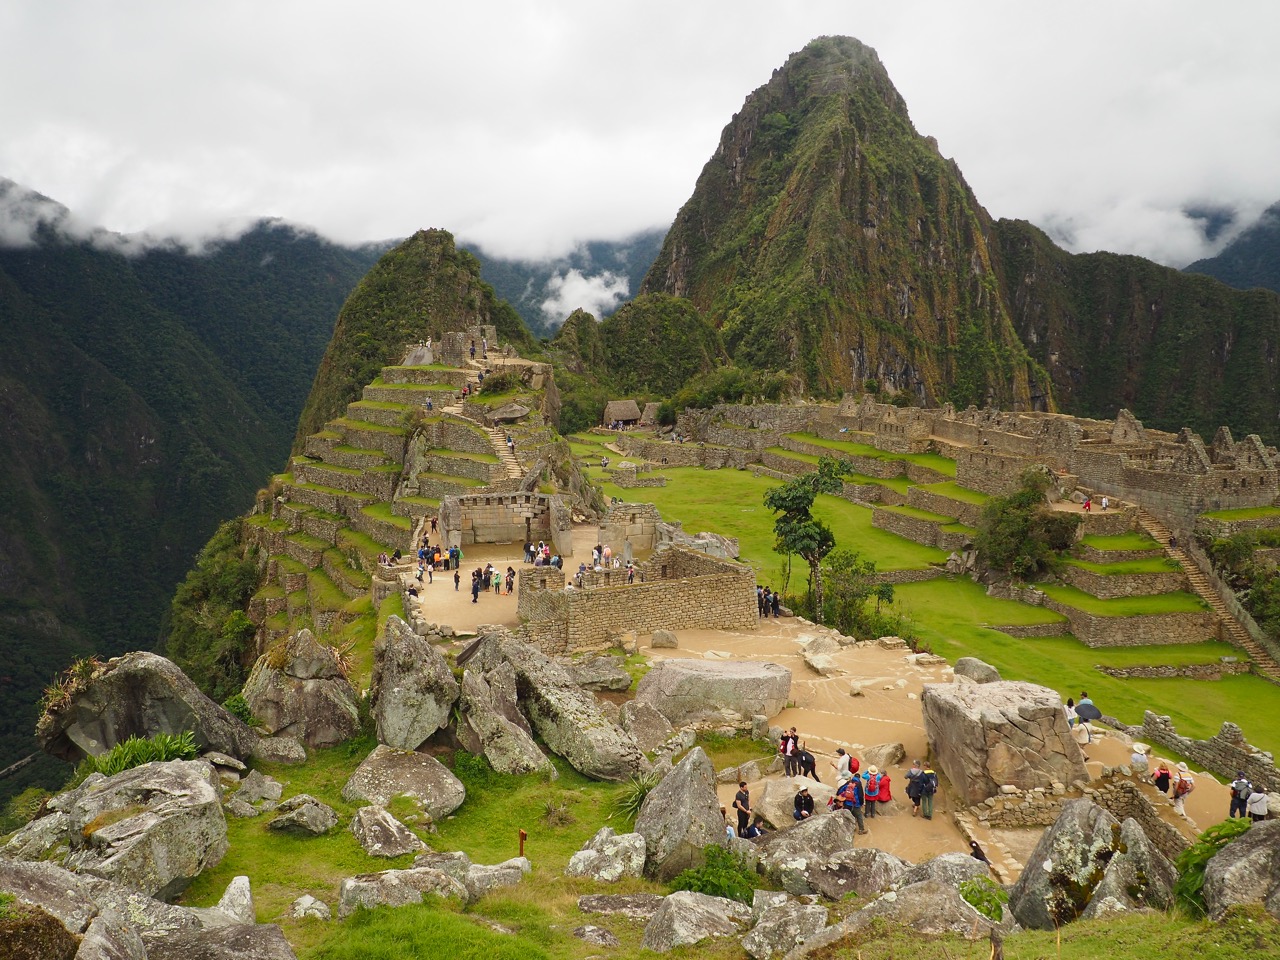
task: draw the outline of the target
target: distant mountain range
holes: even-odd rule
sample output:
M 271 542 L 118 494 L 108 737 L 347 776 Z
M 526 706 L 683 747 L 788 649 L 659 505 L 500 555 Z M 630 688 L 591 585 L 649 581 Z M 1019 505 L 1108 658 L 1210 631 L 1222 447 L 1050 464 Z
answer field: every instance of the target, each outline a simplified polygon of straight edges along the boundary
M 1206 274 L 1234 287 L 1245 290 L 1260 287 L 1280 292 L 1280 201 L 1267 209 L 1255 223 L 1245 229 L 1228 244 L 1217 256 L 1196 261 L 1185 268 L 1187 272 Z
M 298 229 L 265 221 L 197 256 L 168 247 L 127 255 L 137 244 L 99 230 L 75 240 L 63 232 L 71 219 L 66 209 L 9 181 L 0 181 L 0 237 L 23 246 L 0 246 L 0 505 L 0 769 L 30 751 L 38 693 L 73 657 L 154 647 L 175 585 L 219 522 L 248 508 L 256 487 L 285 461 L 300 412 L 341 304 L 384 248 L 344 248 Z M 0 782 L 0 793 L 9 792 L 19 777 Z

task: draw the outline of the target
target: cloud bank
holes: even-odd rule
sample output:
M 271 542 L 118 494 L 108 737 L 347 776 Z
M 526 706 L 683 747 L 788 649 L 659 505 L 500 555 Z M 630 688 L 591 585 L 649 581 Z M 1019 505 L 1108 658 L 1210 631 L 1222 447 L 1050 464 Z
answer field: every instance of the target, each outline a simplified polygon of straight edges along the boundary
M 610 313 L 630 294 L 628 278 L 608 271 L 589 276 L 576 269 L 571 269 L 562 274 L 558 272 L 548 279 L 545 286 L 546 297 L 539 306 L 549 327 L 558 328 L 575 309 L 581 308 L 597 317 Z

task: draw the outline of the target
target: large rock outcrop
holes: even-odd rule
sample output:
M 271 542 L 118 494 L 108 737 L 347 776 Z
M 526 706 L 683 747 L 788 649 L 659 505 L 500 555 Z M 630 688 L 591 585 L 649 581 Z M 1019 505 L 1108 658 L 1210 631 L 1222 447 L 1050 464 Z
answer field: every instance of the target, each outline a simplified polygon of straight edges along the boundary
M 899 884 L 908 868 L 908 864 L 892 854 L 875 848 L 865 847 L 835 853 L 805 871 L 804 879 L 811 890 L 829 900 L 840 901 L 851 893 L 863 899 L 875 897 Z
M 465 902 L 467 898 L 466 889 L 460 881 L 441 871 L 430 868 L 412 868 L 405 870 L 391 870 L 345 878 L 340 882 L 338 914 L 340 918 L 348 916 L 361 907 L 370 909 L 381 906 L 402 906 L 422 903 L 430 894 L 443 898 L 454 897 Z
M 826 908 L 816 904 L 806 904 L 787 901 L 766 911 L 742 942 L 743 949 L 755 960 L 766 960 L 786 953 L 797 945 L 805 943 L 825 928 L 828 921 L 828 912 Z
M 1079 747 L 1070 736 L 1061 700 L 1055 691 L 1027 682 L 1001 681 L 984 683 L 925 684 L 922 703 L 926 733 L 938 767 L 967 804 L 976 804 L 999 793 L 1002 785 L 1012 785 L 1024 790 L 1089 779 Z
M 668 741 L 674 733 L 674 729 L 668 720 L 651 705 L 645 702 L 632 699 L 621 706 L 619 717 L 619 725 L 633 737 L 641 749 L 647 753 L 657 749 Z
M 242 759 L 249 757 L 256 738 L 250 728 L 203 694 L 174 662 L 153 653 L 135 652 L 111 660 L 96 669 L 89 678 L 80 682 L 67 700 L 50 708 L 40 719 L 36 734 L 44 751 L 74 764 L 86 756 L 98 756 L 132 736 L 145 738 L 160 734 L 178 734 L 191 730 L 200 749 L 218 751 Z
M 427 754 L 394 750 L 386 745 L 379 745 L 362 762 L 343 787 L 342 797 L 349 802 L 363 802 L 385 807 L 397 796 L 410 796 L 432 819 L 440 819 L 455 811 L 465 801 L 465 787 L 442 763 Z
M 601 882 L 615 882 L 626 877 L 638 877 L 643 875 L 646 857 L 647 844 L 644 836 L 638 833 L 618 834 L 610 827 L 602 827 L 586 845 L 571 857 L 565 871 L 567 876 L 586 876 Z
M 814 891 L 809 879 L 834 857 L 850 850 L 854 845 L 857 829 L 856 821 L 848 810 L 842 810 L 832 813 L 824 813 L 802 822 L 794 822 L 791 827 L 768 834 L 758 842 L 760 871 L 782 886 L 787 892 L 797 895 L 808 895 Z
M 704 863 L 704 848 L 709 845 L 723 845 L 726 841 L 725 826 L 716 792 L 714 768 L 701 747 L 694 747 L 647 795 L 635 822 L 635 831 L 644 836 L 646 844 L 646 872 L 659 879 L 668 880 L 684 870 Z
M 162 958 L 193 960 L 293 960 L 294 954 L 276 926 L 251 924 L 225 895 L 217 908 L 191 909 L 164 903 L 122 885 L 93 876 L 73 873 L 48 862 L 29 863 L 0 858 L 0 892 L 12 894 L 19 903 L 39 908 L 57 920 L 71 937 L 81 938 L 76 960 L 156 960 Z M 246 886 L 233 881 L 229 891 Z
M 1211 859 L 1206 867 L 1203 894 L 1210 919 L 1219 919 L 1232 905 L 1261 904 L 1274 917 L 1280 920 L 1280 820 L 1257 822 L 1242 836 L 1228 844 Z
M 1090 917 L 1104 913 L 1152 907 L 1162 909 L 1171 905 L 1176 872 L 1172 865 L 1147 839 L 1137 822 L 1128 818 L 1122 825 L 1113 815 L 1086 798 L 1068 801 L 1056 822 L 1042 835 L 1010 895 L 1010 907 L 1017 921 L 1025 927 L 1050 930 L 1079 917 Z
M 729 899 L 688 891 L 680 891 L 667 896 L 646 926 L 641 945 L 643 949 L 663 953 L 680 946 L 692 945 L 707 939 L 737 935 L 750 918 L 751 912 L 745 905 Z
M 391 858 L 425 849 L 426 845 L 407 827 L 393 816 L 383 806 L 369 805 L 357 810 L 351 821 L 351 830 L 365 852 L 371 856 Z
M 360 731 L 355 691 L 342 672 L 333 649 L 319 642 L 309 630 L 304 629 L 278 644 L 258 659 L 244 688 L 243 695 L 253 714 L 261 722 L 264 733 L 292 738 L 312 748 L 331 746 L 349 739 Z
M 459 702 L 459 737 L 471 751 L 484 756 L 496 771 L 507 774 L 519 774 L 554 770 L 554 766 L 538 746 L 527 728 L 527 721 L 521 716 L 522 725 L 509 718 L 502 695 L 502 678 L 496 676 L 494 686 L 477 671 L 465 670 L 463 677 Z
M 835 786 L 828 784 L 823 784 L 805 777 L 790 778 L 776 778 L 765 780 L 753 799 L 753 809 L 775 828 L 781 830 L 794 825 L 795 797 L 801 788 L 807 788 L 813 800 L 816 815 L 827 811 L 827 802 L 835 795 Z
M 534 729 L 550 750 L 563 757 L 578 771 L 595 779 L 620 781 L 648 769 L 649 764 L 633 738 L 606 718 L 592 695 L 579 687 L 567 669 L 531 646 L 500 632 L 493 632 L 478 641 L 467 664 L 487 673 L 507 664 L 514 670 L 519 701 Z
M 158 899 L 175 897 L 202 871 L 217 864 L 228 850 L 227 829 L 218 793 L 218 778 L 211 765 L 203 761 L 170 761 L 145 764 L 109 778 L 97 774 L 49 803 L 51 813 L 22 829 L 3 850 L 6 856 L 19 855 L 28 859 L 57 859 L 68 869 L 108 879 Z M 41 844 L 29 843 L 30 837 L 39 834 Z M 53 829 L 41 822 L 55 817 Z
M 380 742 L 397 749 L 415 750 L 437 731 L 447 725 L 459 692 L 459 685 L 444 657 L 434 645 L 417 635 L 405 621 L 395 615 L 387 619 L 385 631 L 375 645 L 370 700 Z
M 777 664 L 746 661 L 672 659 L 657 662 L 641 680 L 636 691 L 636 700 L 648 703 L 677 727 L 687 724 L 708 725 L 748 725 L 754 715 L 772 717 L 784 709 L 789 698 L 792 678 L 789 670 Z

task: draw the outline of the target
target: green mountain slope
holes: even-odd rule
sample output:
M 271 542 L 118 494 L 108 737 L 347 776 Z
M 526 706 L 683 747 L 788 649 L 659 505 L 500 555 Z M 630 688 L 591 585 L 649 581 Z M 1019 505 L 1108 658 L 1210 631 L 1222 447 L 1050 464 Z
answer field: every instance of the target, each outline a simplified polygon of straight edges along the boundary
M 1215 257 L 1199 260 L 1187 266 L 1184 272 L 1206 274 L 1240 290 L 1261 287 L 1280 292 L 1280 202 L 1268 208 L 1256 223 L 1245 229 Z
M 480 280 L 480 262 L 471 254 L 456 247 L 452 235 L 442 229 L 420 231 L 383 256 L 358 285 L 343 306 L 301 416 L 295 436 L 295 450 L 300 449 L 302 441 L 359 396 L 363 386 L 371 381 L 383 365 L 396 361 L 405 343 L 478 324 L 494 324 L 501 340 L 527 348 L 534 342 L 515 309 L 495 295 L 492 287 Z
M 306 388 L 342 300 L 375 255 L 373 251 L 349 251 L 290 229 L 260 225 L 240 239 L 217 245 L 206 257 L 158 251 L 130 257 L 87 243 L 67 241 L 41 226 L 34 245 L 0 250 L 0 450 L 0 673 L 0 768 L 32 751 L 35 703 L 43 686 L 74 657 L 152 647 L 157 643 L 172 590 L 219 522 L 247 508 L 257 486 L 285 457 Z M 10 793 L 24 778 L 0 780 L 0 793 Z
M 1240 292 L 1208 277 L 1180 272 L 1138 257 L 1103 253 L 1072 255 L 1055 246 L 1042 231 L 1023 221 L 1000 221 L 995 230 L 1004 290 L 1020 336 L 1052 376 L 1055 397 L 1063 409 L 1083 416 L 1111 417 L 1119 407 L 1127 407 L 1150 425 L 1175 430 L 1187 425 L 1207 436 L 1225 423 L 1238 434 L 1258 433 L 1271 444 L 1280 440 L 1277 418 L 1280 400 L 1274 369 L 1280 352 L 1280 297 L 1263 290 Z
M 868 382 L 928 401 L 989 402 L 1026 407 L 1048 404 L 1047 384 L 1019 341 L 997 287 L 988 241 L 991 224 L 953 163 L 940 156 L 935 143 L 915 133 L 904 104 L 873 51 L 852 38 L 825 37 L 808 44 L 749 97 L 722 134 L 718 149 L 701 173 L 691 199 L 682 208 L 641 290 L 688 297 L 718 329 L 730 354 L 739 365 L 790 371 L 808 391 L 831 396 Z

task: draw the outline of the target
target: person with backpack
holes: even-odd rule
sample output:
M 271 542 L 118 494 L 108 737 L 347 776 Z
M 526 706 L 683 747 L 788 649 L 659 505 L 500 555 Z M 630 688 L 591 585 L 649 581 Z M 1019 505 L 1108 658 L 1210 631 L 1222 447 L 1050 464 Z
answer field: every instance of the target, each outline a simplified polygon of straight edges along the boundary
M 876 765 L 871 765 L 865 774 L 864 795 L 865 813 L 868 818 L 876 816 L 876 805 L 880 791 L 880 774 Z
M 1248 798 L 1253 791 L 1253 786 L 1243 771 L 1238 771 L 1236 779 L 1230 784 L 1231 792 L 1229 818 L 1242 817 L 1246 816 Z
M 1180 762 L 1177 766 L 1177 770 L 1173 782 L 1173 806 L 1176 813 L 1185 818 L 1184 800 L 1195 788 L 1195 783 L 1186 762 Z
M 923 818 L 931 821 L 934 808 L 934 797 L 938 788 L 938 776 L 927 762 L 924 767 L 921 783 L 921 809 Z
M 864 818 L 864 804 L 865 796 L 860 778 L 855 776 L 840 785 L 831 803 L 833 808 L 842 808 L 850 811 L 854 817 L 860 834 L 867 834 Z
M 923 782 L 924 772 L 921 761 L 917 759 L 913 761 L 912 765 L 906 775 L 906 793 L 912 804 L 912 817 L 919 816 L 923 791 Z

